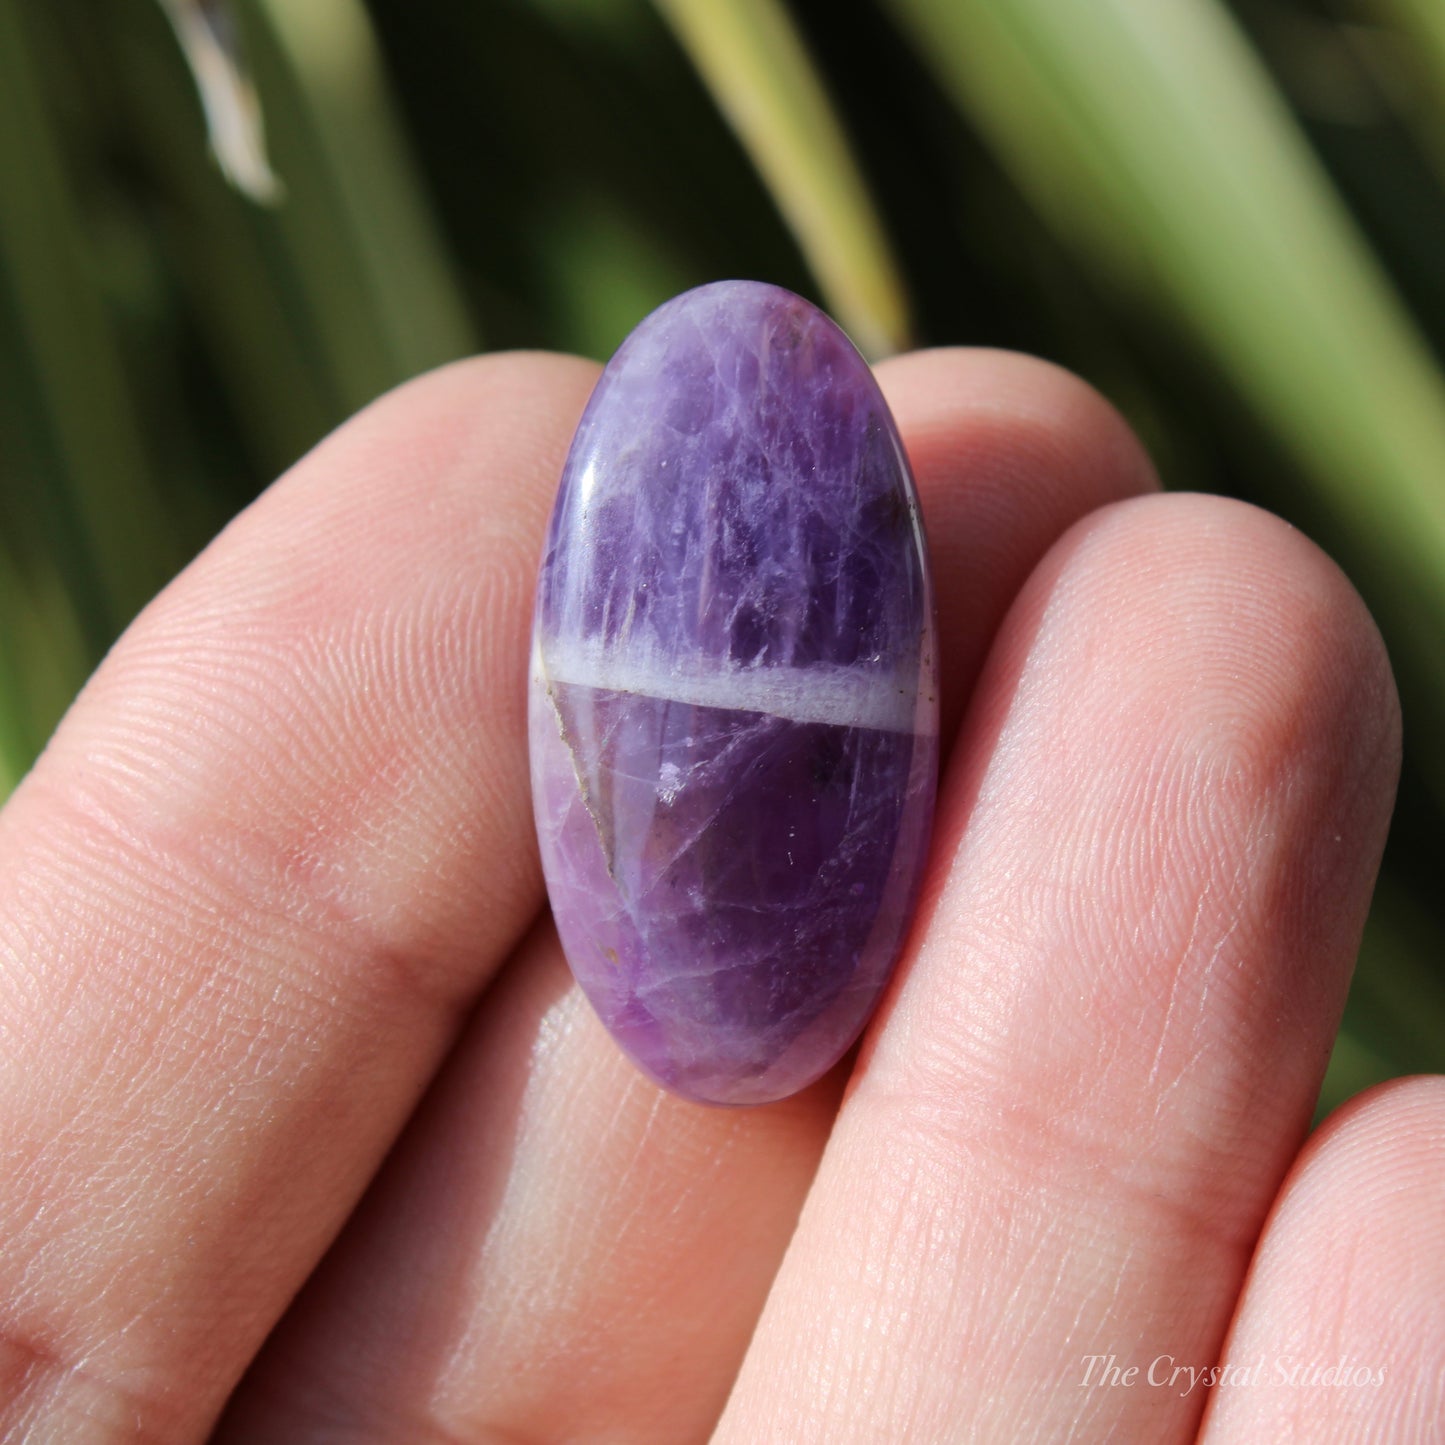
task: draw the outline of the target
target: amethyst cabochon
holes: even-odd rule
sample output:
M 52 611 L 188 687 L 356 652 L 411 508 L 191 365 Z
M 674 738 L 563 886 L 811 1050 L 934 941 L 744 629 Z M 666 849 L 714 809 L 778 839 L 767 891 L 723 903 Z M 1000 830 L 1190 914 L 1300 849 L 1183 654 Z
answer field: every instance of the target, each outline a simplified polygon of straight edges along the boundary
M 932 590 L 915 490 L 894 424 L 870 370 L 838 327 L 804 299 L 766 284 L 729 280 L 674 298 L 640 323 L 604 370 L 583 416 L 564 470 L 539 574 L 530 691 L 531 772 L 539 842 L 554 916 L 571 969 L 613 1038 L 644 1071 L 668 1088 L 700 1102 L 749 1105 L 785 1097 L 817 1079 L 844 1054 L 874 1008 L 904 939 L 929 838 L 936 780 L 938 729 Z

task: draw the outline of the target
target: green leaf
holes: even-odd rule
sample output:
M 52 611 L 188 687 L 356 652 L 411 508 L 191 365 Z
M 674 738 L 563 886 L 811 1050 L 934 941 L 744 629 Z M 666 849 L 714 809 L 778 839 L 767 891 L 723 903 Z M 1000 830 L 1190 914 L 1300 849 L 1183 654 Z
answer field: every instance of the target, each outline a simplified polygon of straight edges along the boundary
M 23 419 L 33 451 L 44 459 L 46 481 L 33 495 L 35 537 L 14 529 L 6 539 L 13 554 L 43 545 L 65 570 L 67 590 L 97 655 L 181 561 L 179 541 L 155 486 L 120 352 L 97 276 L 84 216 L 73 192 L 56 126 L 39 85 L 29 24 L 18 0 L 0 0 L 0 208 L 0 308 L 11 322 L 5 344 L 19 348 L 13 364 L 28 386 Z
M 1139 302 L 1164 309 L 1235 381 L 1241 393 L 1304 464 L 1342 536 L 1357 539 L 1357 570 L 1394 583 L 1387 596 L 1410 599 L 1395 620 L 1395 645 L 1408 649 L 1427 683 L 1432 710 L 1445 717 L 1445 384 L 1425 344 L 1257 58 L 1226 9 L 1214 0 L 988 0 L 888 0 L 891 11 L 1048 220 Z M 1445 755 L 1429 759 L 1445 795 Z
M 242 430 L 252 485 L 259 486 L 279 473 L 347 415 L 346 402 L 310 322 L 308 306 L 297 299 L 305 284 L 285 243 L 277 208 L 255 206 L 223 179 L 199 142 L 197 105 L 190 76 L 155 16 L 146 10 L 128 8 L 105 17 L 105 30 L 96 39 L 116 57 L 111 79 L 117 94 L 116 111 L 149 165 L 154 193 L 163 201 L 142 218 L 151 245 L 158 245 L 174 279 L 172 324 L 194 325 Z M 174 438 L 205 424 L 191 409 L 179 406 L 156 423 Z M 210 479 L 189 473 L 179 479 L 181 491 L 206 492 Z
M 276 210 L 278 231 L 296 275 L 296 299 L 305 309 L 348 411 L 399 381 L 478 348 L 463 300 L 395 112 L 370 23 L 359 0 L 250 0 L 241 17 L 252 21 L 251 49 L 258 92 L 271 125 L 273 161 L 286 195 Z
M 1372 7 L 1382 20 L 1400 33 L 1408 47 L 1409 69 L 1424 82 L 1417 87 L 1418 93 L 1398 94 L 1404 87 L 1392 87 L 1393 98 L 1400 104 L 1405 118 L 1414 128 L 1425 151 L 1441 176 L 1445 178 L 1445 6 L 1438 0 L 1371 0 Z
M 834 314 L 866 355 L 875 358 L 907 347 L 910 328 L 903 284 L 843 131 L 800 37 L 778 0 L 656 0 L 760 172 L 804 253 Z

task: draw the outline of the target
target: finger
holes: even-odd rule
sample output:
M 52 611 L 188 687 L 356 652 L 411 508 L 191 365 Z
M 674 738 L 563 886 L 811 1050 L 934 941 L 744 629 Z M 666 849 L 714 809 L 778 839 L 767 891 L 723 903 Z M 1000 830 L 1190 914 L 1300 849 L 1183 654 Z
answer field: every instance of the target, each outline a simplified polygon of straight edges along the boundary
M 1437 1438 L 1445 1415 L 1445 1078 L 1401 1080 L 1373 1090 L 1342 1108 L 1315 1134 L 1292 1172 L 1260 1242 L 1211 1391 L 1203 1441 L 1287 1440 L 1318 1442 L 1417 1442 Z
M 1167 1441 L 1191 1434 L 1199 1402 L 1143 1389 L 1089 1387 L 1088 1358 L 1141 1366 L 1165 1351 L 1191 1361 L 1214 1359 L 1258 1225 L 1304 1129 L 1340 1009 L 1388 815 L 1399 743 L 1393 693 L 1379 638 L 1350 588 L 1320 553 L 1278 521 L 1232 502 L 1179 496 L 1130 501 L 1088 519 L 1065 538 L 1031 580 L 996 643 L 943 787 L 935 855 L 913 953 L 873 1029 L 717 1437 L 720 1442 L 1111 1438 Z
M 205 1431 L 242 1368 L 334 1234 L 435 1068 L 470 999 L 542 903 L 526 784 L 523 682 L 532 579 L 552 486 L 595 369 L 562 358 L 512 357 L 460 365 L 393 394 L 326 442 L 231 527 L 135 624 L 91 683 L 0 822 L 0 1406 L 0 1437 L 189 1441 Z
M 392 1158 L 343 1240 L 243 1386 L 222 1431 L 226 1441 L 520 1438 L 679 1442 L 704 1438 L 714 1424 L 794 1222 L 836 1108 L 838 1078 L 766 1110 L 704 1110 L 664 1095 L 629 1067 L 568 981 L 554 933 L 539 934 L 465 1035 L 402 1151 Z M 993 353 L 943 351 L 893 362 L 880 373 L 917 473 L 939 583 L 942 667 L 956 682 L 971 670 L 1021 580 L 1064 526 L 1099 503 L 1152 485 L 1149 462 L 1112 409 L 1082 383 L 1041 362 Z
M 1078 519 L 1107 503 L 1157 490 L 1159 481 L 1148 455 L 1118 412 L 1077 376 L 1036 358 L 1001 351 L 954 349 L 918 352 L 883 363 L 876 373 L 900 428 L 917 481 L 926 523 L 942 642 L 940 738 L 951 744 L 987 652 L 1006 613 L 1038 561 L 1059 536 Z
M 703 1436 L 715 1419 L 788 1237 L 841 1085 L 835 1077 L 783 1102 L 747 1112 L 704 1109 L 658 1090 L 614 1047 L 571 977 L 548 919 L 509 965 L 355 1218 L 243 1381 L 215 1436 L 216 1445 L 250 1442 L 596 1439 L 683 1442 Z

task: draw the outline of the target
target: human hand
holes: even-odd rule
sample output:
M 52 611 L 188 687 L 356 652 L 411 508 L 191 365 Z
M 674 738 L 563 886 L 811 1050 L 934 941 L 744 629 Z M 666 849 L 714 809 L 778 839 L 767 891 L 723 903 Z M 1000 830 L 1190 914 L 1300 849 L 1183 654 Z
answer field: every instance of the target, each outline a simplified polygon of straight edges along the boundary
M 0 1437 L 71 1444 L 198 1441 L 234 1442 L 629 1441 L 777 1445 L 1113 1438 L 1206 1439 L 1424 1438 L 1445 1416 L 1445 1085 L 1395 1083 L 1353 1103 L 1300 1150 L 1343 1000 L 1390 809 L 1398 758 L 1398 709 L 1380 638 L 1348 583 L 1311 544 L 1274 518 L 1218 498 L 1159 495 L 1140 445 L 1096 394 L 1047 364 L 991 352 L 936 352 L 879 368 L 917 472 L 938 583 L 946 749 L 931 868 L 900 972 L 853 1063 L 796 1098 L 752 1111 L 711 1111 L 662 1094 L 621 1058 L 571 983 L 544 909 L 528 801 L 524 714 L 531 588 L 552 490 L 595 369 L 559 357 L 496 357 L 456 366 L 388 396 L 302 461 L 147 610 L 98 673 L 0 819 Z M 1343 1388 L 1276 1379 L 1276 1360 L 1326 1368 L 1344 1357 L 1384 1379 Z M 1256 1382 L 1207 1386 L 1163 1371 L 1267 1364 Z

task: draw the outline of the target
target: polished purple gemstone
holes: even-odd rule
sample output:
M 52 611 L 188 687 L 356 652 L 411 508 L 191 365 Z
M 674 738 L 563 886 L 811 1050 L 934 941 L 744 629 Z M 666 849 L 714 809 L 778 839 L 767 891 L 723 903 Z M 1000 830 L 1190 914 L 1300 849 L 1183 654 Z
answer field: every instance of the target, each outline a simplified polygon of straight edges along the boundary
M 811 304 L 772 285 L 724 281 L 683 294 L 644 319 L 605 369 L 582 419 L 564 471 L 538 584 L 530 705 L 533 792 L 542 857 L 557 925 L 573 972 L 618 1044 L 659 1083 L 698 1101 L 744 1105 L 782 1098 L 821 1076 L 849 1047 L 874 1007 L 903 941 L 928 841 L 937 769 L 937 710 L 931 590 L 916 495 L 892 419 L 869 369 L 840 330 Z

